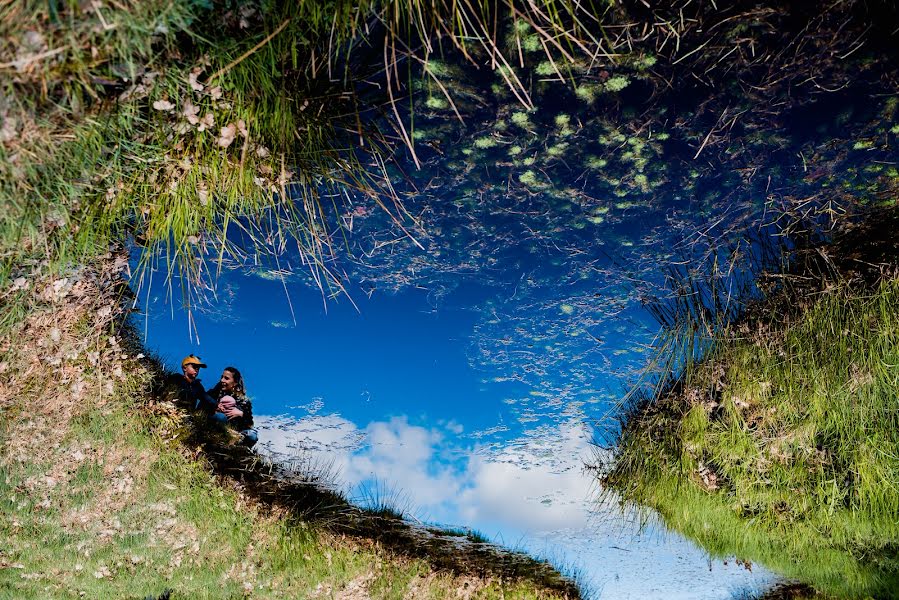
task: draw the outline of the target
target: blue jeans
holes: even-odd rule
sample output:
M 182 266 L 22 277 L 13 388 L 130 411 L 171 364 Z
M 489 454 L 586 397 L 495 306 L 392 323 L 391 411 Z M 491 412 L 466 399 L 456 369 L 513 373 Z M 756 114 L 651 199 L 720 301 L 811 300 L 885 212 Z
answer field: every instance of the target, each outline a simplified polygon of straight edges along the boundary
M 246 446 L 251 447 L 257 443 L 258 439 L 258 432 L 254 429 L 246 429 L 239 432 L 243 437 L 241 443 Z
M 258 439 L 258 432 L 254 429 L 247 429 L 239 431 L 239 433 L 242 437 L 241 444 L 251 447 L 257 443 Z M 218 412 L 211 414 L 212 421 L 226 426 L 229 422 L 228 418 L 225 414 Z

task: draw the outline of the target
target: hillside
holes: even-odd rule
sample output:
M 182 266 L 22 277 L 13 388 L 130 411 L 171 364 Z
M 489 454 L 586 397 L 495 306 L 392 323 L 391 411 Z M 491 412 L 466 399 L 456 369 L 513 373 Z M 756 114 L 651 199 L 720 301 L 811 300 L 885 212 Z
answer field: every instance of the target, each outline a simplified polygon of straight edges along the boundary
M 577 597 L 577 589 L 544 563 L 460 538 L 451 532 L 415 530 L 393 515 L 360 512 L 335 493 L 271 477 L 272 467 L 204 428 L 187 413 L 154 393 L 163 374 L 153 360 L 145 356 L 122 320 L 127 314 L 126 258 L 109 254 L 87 265 L 48 278 L 18 278 L 0 298 L 6 315 L 19 314 L 22 320 L 5 326 L 0 335 L 0 499 L 0 598 L 146 598 L 170 592 L 170 598 L 564 598 Z

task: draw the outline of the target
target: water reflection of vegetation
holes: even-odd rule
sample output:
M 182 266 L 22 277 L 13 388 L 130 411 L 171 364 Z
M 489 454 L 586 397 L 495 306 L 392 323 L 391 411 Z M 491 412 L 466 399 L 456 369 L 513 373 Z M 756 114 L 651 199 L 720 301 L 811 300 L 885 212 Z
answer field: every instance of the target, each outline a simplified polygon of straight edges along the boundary
M 3 81 L 0 174 L 0 284 L 106 250 L 110 242 L 130 234 L 141 244 L 179 258 L 190 277 L 214 273 L 214 259 L 254 263 L 259 254 L 283 255 L 290 239 L 302 257 L 291 265 L 258 268 L 259 276 L 280 278 L 307 266 L 319 284 L 333 274 L 331 234 L 350 231 L 356 267 L 350 274 L 377 289 L 420 284 L 438 289 L 465 272 L 512 293 L 487 303 L 476 352 L 502 378 L 527 384 L 542 416 L 564 404 L 565 416 L 579 416 L 582 403 L 608 400 L 608 391 L 591 390 L 597 371 L 622 365 L 615 357 L 639 355 L 638 345 L 606 352 L 608 340 L 626 340 L 628 308 L 656 290 L 654 275 L 702 221 L 713 222 L 690 249 L 697 254 L 730 247 L 763 211 L 815 213 L 837 222 L 846 203 L 877 204 L 882 187 L 899 176 L 889 159 L 898 134 L 895 98 L 883 96 L 867 105 L 867 93 L 890 86 L 882 65 L 892 57 L 858 41 L 884 25 L 864 23 L 866 2 L 835 2 L 805 20 L 784 10 L 737 2 L 720 10 L 713 2 L 647 10 L 618 3 L 555 3 L 562 11 L 547 23 L 524 6 L 527 18 L 502 16 L 496 28 L 467 28 L 433 8 L 449 5 L 419 2 L 123 2 L 84 11 L 77 3 L 5 3 L 0 7 L 3 67 L 16 75 Z M 375 128 L 378 106 L 387 106 L 419 172 L 407 213 L 384 187 L 402 164 L 384 165 L 397 145 Z M 367 75 L 396 76 L 403 60 L 415 65 L 380 89 L 411 94 L 411 107 L 381 92 L 372 103 Z M 361 142 L 377 166 L 374 174 L 352 149 Z M 424 44 L 422 53 L 405 51 L 403 31 Z M 837 110 L 824 98 L 840 88 L 846 94 Z M 445 32 L 449 49 L 428 36 L 433 29 Z M 469 58 L 492 69 L 463 69 Z M 366 64 L 368 47 L 377 47 L 375 65 Z M 356 102 L 369 110 L 357 119 Z
M 597 374 L 626 378 L 639 368 L 648 331 L 630 311 L 644 298 L 661 294 L 659 274 L 669 265 L 719 253 L 744 254 L 747 232 L 757 231 L 761 222 L 815 214 L 833 226 L 852 205 L 877 205 L 880 191 L 895 180 L 885 165 L 894 142 L 885 127 L 895 119 L 895 103 L 888 97 L 861 106 L 854 100 L 836 116 L 808 98 L 796 98 L 781 90 L 784 102 L 807 105 L 810 124 L 800 128 L 788 119 L 761 118 L 750 110 L 758 102 L 733 89 L 718 90 L 702 109 L 741 104 L 726 132 L 710 135 L 715 126 L 657 90 L 658 80 L 628 57 L 615 66 L 634 79 L 626 89 L 587 101 L 557 82 L 538 79 L 527 65 L 518 69 L 522 79 L 531 80 L 534 109 L 526 110 L 501 86 L 488 87 L 497 79 L 459 66 L 447 57 L 437 69 L 453 89 L 463 90 L 455 107 L 467 120 L 462 128 L 452 107 L 415 104 L 415 135 L 427 147 L 420 150 L 421 171 L 412 174 L 414 189 L 405 203 L 416 216 L 422 252 L 397 234 L 383 216 L 373 212 L 351 221 L 358 262 L 349 273 L 372 290 L 399 289 L 415 284 L 443 294 L 474 273 L 479 285 L 492 286 L 503 299 L 486 301 L 485 319 L 477 325 L 473 362 L 489 369 L 493 378 L 522 383 L 561 402 L 575 414 L 584 403 L 612 403 L 608 390 L 595 391 Z M 414 87 L 428 98 L 434 92 L 430 77 L 422 75 Z M 867 150 L 852 150 L 859 138 L 874 141 Z M 544 402 L 542 416 L 552 415 L 553 407 Z
M 814 271 L 792 272 L 749 317 L 721 332 L 705 361 L 689 366 L 677 384 L 651 403 L 637 407 L 626 422 L 614 467 L 604 479 L 625 498 L 656 509 L 668 526 L 696 540 L 713 555 L 737 555 L 841 597 L 895 597 L 899 586 L 899 425 L 896 408 L 896 366 L 899 362 L 899 282 L 894 272 L 899 247 L 889 234 L 877 234 L 878 226 L 896 227 L 897 217 L 876 216 L 877 226 L 853 233 L 851 242 L 822 250 Z M 863 285 L 863 277 L 847 268 L 875 271 L 882 261 L 884 270 L 871 285 Z
M 168 257 L 167 272 L 183 274 L 194 286 L 212 285 L 213 261 L 226 258 L 240 263 L 282 253 L 289 239 L 322 287 L 343 285 L 327 268 L 331 238 L 324 219 L 342 196 L 354 190 L 386 212 L 380 197 L 391 197 L 384 164 L 395 145 L 358 113 L 405 94 L 390 76 L 400 63 L 431 54 L 430 43 L 420 53 L 406 48 L 440 31 L 442 42 L 462 49 L 473 42 L 503 61 L 492 22 L 507 16 L 481 13 L 465 4 L 333 1 L 327 2 L 122 2 L 100 7 L 53 1 L 6 3 L 0 8 L 0 69 L 15 73 L 3 80 L 0 99 L 2 170 L 2 281 L 23 261 L 52 247 L 65 260 L 105 250 L 110 241 L 131 234 L 154 255 Z M 555 44 L 589 38 L 574 15 L 585 9 L 563 2 L 549 15 L 523 5 L 515 18 Z M 374 99 L 358 88 L 371 76 L 386 80 L 386 91 Z M 524 101 L 527 93 L 511 72 L 504 80 Z M 414 146 L 401 119 L 394 124 L 414 156 Z M 360 164 L 358 149 L 381 168 Z M 397 224 L 404 219 L 399 208 L 390 211 Z M 238 243 L 231 237 L 238 231 L 244 235 Z M 443 74 L 434 64 L 435 82 Z M 20 201 L 30 195 L 40 202 Z

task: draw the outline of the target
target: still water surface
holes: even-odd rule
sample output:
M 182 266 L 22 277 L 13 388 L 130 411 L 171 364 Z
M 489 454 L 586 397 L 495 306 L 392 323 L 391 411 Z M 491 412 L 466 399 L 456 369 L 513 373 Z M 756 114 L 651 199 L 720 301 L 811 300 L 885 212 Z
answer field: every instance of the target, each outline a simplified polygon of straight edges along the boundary
M 665 276 L 674 267 L 713 268 L 724 284 L 737 286 L 751 279 L 747 258 L 756 251 L 745 239 L 763 233 L 775 209 L 794 203 L 825 219 L 840 198 L 873 193 L 869 183 L 896 170 L 889 153 L 870 140 L 881 139 L 880 104 L 849 93 L 770 125 L 748 113 L 733 129 L 729 144 L 696 149 L 705 133 L 679 121 L 676 102 L 664 118 L 645 118 L 635 108 L 649 92 L 636 82 L 607 106 L 548 101 L 531 114 L 494 98 L 471 116 L 466 128 L 447 128 L 448 115 L 418 115 L 421 167 L 393 177 L 405 209 L 387 213 L 349 192 L 336 199 L 333 230 L 342 241 L 327 265 L 348 288 L 326 300 L 301 260 L 288 251 L 274 264 L 252 257 L 226 268 L 216 282 L 214 302 L 187 310 L 169 301 L 160 276 L 141 292 L 147 342 L 174 370 L 185 353 L 197 353 L 211 366 L 202 379 L 209 388 L 226 365 L 242 370 L 260 431 L 259 451 L 282 460 L 303 459 L 332 474 L 335 484 L 362 503 L 389 503 L 422 522 L 475 529 L 488 538 L 551 560 L 566 572 L 578 573 L 588 594 L 606 598 L 731 598 L 765 590 L 776 578 L 756 564 L 750 571 L 729 561 L 712 560 L 689 542 L 599 500 L 593 475 L 583 467 L 605 453 L 591 442 L 614 435 L 622 395 L 649 359 L 659 327 L 644 306 L 648 299 L 665 295 Z
M 228 275 L 229 284 L 236 288 L 232 309 L 245 318 L 223 321 L 198 315 L 199 343 L 190 343 L 184 315 L 151 315 L 148 341 L 174 369 L 183 354 L 194 350 L 211 366 L 203 378 L 209 387 L 225 365 L 238 365 L 246 379 L 260 430 L 260 452 L 285 458 L 302 457 L 331 467 L 343 489 L 363 503 L 384 499 L 418 520 L 450 526 L 471 528 L 500 543 L 546 557 L 565 570 L 578 570 L 588 589 L 605 598 L 730 598 L 736 591 L 764 587 L 773 577 L 758 567 L 749 572 L 733 564 L 711 561 L 691 543 L 651 525 L 641 532 L 634 518 L 620 514 L 617 507 L 596 505 L 595 484 L 583 464 L 594 460 L 592 420 L 603 414 L 599 403 L 575 407 L 528 394 L 521 384 L 492 381 L 487 370 L 471 358 L 474 329 L 482 315 L 476 306 L 451 306 L 452 295 L 435 306 L 425 292 L 413 291 L 393 296 L 377 295 L 357 301 L 359 313 L 347 302 L 329 305 L 327 315 L 315 295 L 298 291 L 293 300 L 298 317 L 296 326 L 274 326 L 272 322 L 291 318 L 281 283 Z

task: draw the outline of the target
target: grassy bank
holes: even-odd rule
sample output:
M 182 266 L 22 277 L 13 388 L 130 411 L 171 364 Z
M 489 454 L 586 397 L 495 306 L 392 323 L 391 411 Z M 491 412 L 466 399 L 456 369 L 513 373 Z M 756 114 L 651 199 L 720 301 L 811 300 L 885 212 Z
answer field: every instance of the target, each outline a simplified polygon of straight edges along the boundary
M 546 598 L 563 597 L 574 588 L 558 579 L 555 587 L 490 571 L 490 550 L 468 554 L 467 570 L 461 562 L 438 569 L 415 547 L 406 552 L 361 534 L 361 524 L 379 522 L 381 530 L 404 536 L 399 522 L 339 505 L 339 496 L 310 491 L 303 503 L 297 492 L 310 486 L 290 486 L 263 475 L 270 470 L 239 457 L 241 450 L 217 438 L 204 439 L 184 411 L 150 394 L 161 373 L 118 325 L 123 315 L 121 269 L 125 263 L 110 256 L 93 266 L 71 271 L 64 277 L 28 280 L 15 295 L 25 315 L 19 323 L 4 329 L 0 343 L 0 507 L 0 598 L 145 598 L 171 590 L 171 598 L 384 598 L 421 597 Z M 518 564 L 540 565 L 519 556 Z M 457 560 L 464 561 L 465 550 L 457 548 Z
M 126 1 L 88 5 L 56 2 L 0 3 L 0 307 L 0 534 L 0 598 L 143 597 L 172 589 L 174 598 L 273 597 L 561 597 L 578 595 L 573 585 L 546 564 L 435 531 L 415 531 L 398 518 L 359 511 L 339 495 L 273 477 L 275 470 L 222 440 L 209 439 L 177 408 L 150 393 L 163 374 L 120 327 L 126 311 L 121 302 L 127 258 L 108 252 L 127 238 L 145 249 L 143 257 L 186 285 L 188 305 L 210 292 L 218 269 L 283 253 L 288 242 L 305 258 L 312 279 L 329 292 L 341 287 L 324 266 L 331 251 L 330 220 L 350 201 L 393 213 L 402 227 L 401 208 L 381 185 L 387 181 L 384 148 L 396 146 L 356 114 L 365 102 L 355 96 L 353 77 L 365 78 L 383 67 L 380 47 L 372 67 L 352 50 L 357 43 L 367 58 L 370 18 L 397 44 L 412 20 L 426 28 L 446 14 L 390 2 L 140 2 Z M 332 78 L 348 68 L 352 53 L 354 73 Z
M 896 224 L 895 210 L 878 214 L 866 225 L 841 236 L 835 244 L 803 253 L 790 272 L 769 280 L 767 297 L 738 322 L 723 330 L 703 362 L 691 365 L 657 397 L 638 403 L 626 420 L 620 439 L 620 450 L 604 481 L 626 500 L 653 508 L 669 527 L 690 537 L 715 556 L 735 555 L 839 597 L 897 597 L 899 587 L 899 409 L 895 400 L 899 382 L 899 281 L 896 270 L 896 242 L 891 238 Z

